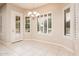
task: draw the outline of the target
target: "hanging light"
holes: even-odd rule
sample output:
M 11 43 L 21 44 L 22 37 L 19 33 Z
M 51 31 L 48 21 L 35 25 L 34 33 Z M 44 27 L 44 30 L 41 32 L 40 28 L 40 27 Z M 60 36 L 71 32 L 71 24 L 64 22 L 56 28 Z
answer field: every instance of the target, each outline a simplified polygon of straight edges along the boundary
M 28 16 L 30 16 L 32 13 L 33 12 L 28 12 Z
M 34 17 L 33 13 L 31 16 Z
M 36 17 L 36 16 L 40 15 L 40 14 L 34 11 L 35 12 L 28 12 L 28 16 Z
M 41 14 L 37 13 L 36 16 L 39 16 Z
M 37 15 L 36 14 L 38 13 L 34 11 L 33 14 Z

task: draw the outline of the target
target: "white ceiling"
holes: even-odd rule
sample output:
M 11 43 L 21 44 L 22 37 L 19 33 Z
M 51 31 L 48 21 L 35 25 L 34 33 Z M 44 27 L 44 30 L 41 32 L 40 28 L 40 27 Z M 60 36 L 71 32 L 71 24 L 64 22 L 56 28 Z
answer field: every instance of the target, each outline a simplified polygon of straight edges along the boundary
M 31 9 L 39 7 L 44 5 L 48 3 L 13 3 L 13 4 L 22 8 L 29 9 Z

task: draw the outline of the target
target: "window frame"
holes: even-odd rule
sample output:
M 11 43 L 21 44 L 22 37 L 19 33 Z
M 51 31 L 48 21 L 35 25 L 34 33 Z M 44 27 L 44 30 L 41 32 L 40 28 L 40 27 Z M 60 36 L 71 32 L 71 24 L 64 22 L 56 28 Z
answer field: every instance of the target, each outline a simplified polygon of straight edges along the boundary
M 68 35 L 66 32 L 66 20 L 67 22 L 66 17 L 65 11 L 68 9 L 70 9 L 70 17 L 71 15 L 71 9 L 70 5 L 69 5 L 65 7 L 64 10 L 64 36 L 70 36 L 71 32 L 71 17 L 70 20 L 70 33 Z
M 53 29 L 52 28 L 53 28 L 53 25 L 54 23 L 53 22 L 54 19 L 53 18 L 55 18 L 53 17 L 53 12 L 42 13 L 41 15 L 43 15 L 44 16 L 46 14 L 47 16 L 45 19 L 47 19 L 47 33 L 44 33 L 44 21 L 43 21 L 43 32 L 40 32 L 40 28 L 38 32 L 38 28 L 37 28 L 37 31 L 39 34 L 44 34 L 44 35 L 47 35 L 52 33 Z M 51 13 L 51 21 L 52 23 L 51 23 L 51 28 L 48 28 L 48 19 L 49 17 L 48 17 L 48 14 L 50 14 Z M 48 29 L 50 29 L 51 31 L 49 34 Z M 37 24 L 38 24 L 38 18 L 37 18 Z M 44 17 L 42 19 L 43 19 Z M 41 19 L 39 18 L 39 19 Z M 38 27 L 38 26 L 37 26 Z
M 18 22 L 17 20 L 15 21 L 16 33 L 20 33 L 21 31 L 21 17 L 19 16 L 15 16 L 15 18 L 18 17 L 20 17 L 20 20 Z M 19 28 L 18 26 L 17 28 L 17 23 L 19 23 Z M 17 29 L 18 27 L 19 31 L 17 31 Z
M 24 16 L 24 26 L 25 32 L 29 32 L 27 33 L 31 32 L 31 23 L 31 17 L 26 15 L 27 16 Z M 26 31 L 26 19 L 25 18 L 28 17 L 30 18 L 30 20 L 29 18 L 30 23 L 27 24 L 30 26 L 29 31 L 30 32 Z

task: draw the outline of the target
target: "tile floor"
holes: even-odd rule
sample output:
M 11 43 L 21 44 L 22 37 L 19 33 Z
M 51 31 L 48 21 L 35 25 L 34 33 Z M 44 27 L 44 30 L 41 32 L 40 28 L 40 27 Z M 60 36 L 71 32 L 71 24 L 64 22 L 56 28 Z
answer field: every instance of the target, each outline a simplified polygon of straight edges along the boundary
M 65 48 L 60 48 L 56 46 L 52 45 L 39 42 L 35 41 L 31 40 L 33 41 L 29 40 L 25 40 L 27 41 L 22 41 L 14 43 L 9 46 L 8 47 L 1 44 L 0 45 L 0 56 L 58 56 L 65 55 L 63 56 L 67 55 L 70 56 L 68 55 L 73 55 L 73 54 L 65 50 L 63 49 Z

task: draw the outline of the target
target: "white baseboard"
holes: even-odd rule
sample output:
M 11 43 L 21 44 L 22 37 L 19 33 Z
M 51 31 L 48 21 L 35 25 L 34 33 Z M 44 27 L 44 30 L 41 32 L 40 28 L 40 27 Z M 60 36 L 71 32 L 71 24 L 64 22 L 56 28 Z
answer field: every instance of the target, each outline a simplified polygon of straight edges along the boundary
M 30 40 L 38 41 L 44 43 L 50 44 L 53 45 L 64 48 L 66 50 L 72 53 L 74 53 L 74 50 L 63 45 L 63 44 L 51 42 L 43 40 L 32 39 Z
M 44 40 L 31 39 L 23 39 L 26 40 L 31 40 L 40 42 L 49 44 L 53 45 L 64 48 L 66 50 L 72 53 L 74 53 L 74 50 L 70 48 L 68 48 L 68 47 L 64 45 L 59 43 L 51 42 Z M 0 43 L 8 46 L 9 45 L 13 43 L 11 42 L 7 42 L 0 40 Z

